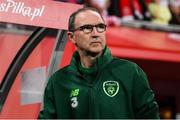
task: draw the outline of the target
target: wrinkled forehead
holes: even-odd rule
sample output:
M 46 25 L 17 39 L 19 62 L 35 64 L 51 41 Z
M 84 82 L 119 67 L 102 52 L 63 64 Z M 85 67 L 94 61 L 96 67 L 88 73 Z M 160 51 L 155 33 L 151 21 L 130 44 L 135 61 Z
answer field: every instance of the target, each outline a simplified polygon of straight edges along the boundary
M 102 17 L 98 12 L 90 10 L 85 10 L 87 11 L 83 11 L 77 14 L 75 20 L 75 26 L 79 26 L 87 24 L 94 24 L 92 25 L 100 23 L 104 23 L 104 19 Z

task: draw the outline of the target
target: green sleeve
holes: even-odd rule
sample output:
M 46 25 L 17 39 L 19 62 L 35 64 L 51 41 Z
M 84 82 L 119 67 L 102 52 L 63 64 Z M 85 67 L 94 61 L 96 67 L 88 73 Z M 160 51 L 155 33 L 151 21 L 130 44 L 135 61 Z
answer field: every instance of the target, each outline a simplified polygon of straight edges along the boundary
M 159 108 L 157 102 L 155 100 L 154 93 L 150 87 L 148 82 L 147 77 L 141 68 L 137 66 L 136 71 L 134 75 L 133 82 L 134 82 L 133 87 L 133 94 L 132 99 L 135 116 L 137 118 L 151 118 L 158 119 L 159 117 Z
M 51 77 L 48 82 L 47 86 L 46 86 L 44 94 L 43 109 L 44 110 L 40 111 L 38 118 L 39 119 L 52 119 L 57 117 L 56 114 L 55 101 L 53 96 L 54 96 L 53 88 L 53 84 L 52 83 L 53 77 Z

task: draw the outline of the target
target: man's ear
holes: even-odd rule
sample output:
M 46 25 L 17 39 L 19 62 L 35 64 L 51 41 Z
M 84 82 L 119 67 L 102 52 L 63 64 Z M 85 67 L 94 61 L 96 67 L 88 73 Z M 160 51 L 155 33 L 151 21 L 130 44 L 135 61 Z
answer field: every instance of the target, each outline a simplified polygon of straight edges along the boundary
M 72 43 L 75 44 L 76 44 L 75 39 L 74 41 L 74 36 L 73 32 L 67 32 L 68 39 L 71 40 Z

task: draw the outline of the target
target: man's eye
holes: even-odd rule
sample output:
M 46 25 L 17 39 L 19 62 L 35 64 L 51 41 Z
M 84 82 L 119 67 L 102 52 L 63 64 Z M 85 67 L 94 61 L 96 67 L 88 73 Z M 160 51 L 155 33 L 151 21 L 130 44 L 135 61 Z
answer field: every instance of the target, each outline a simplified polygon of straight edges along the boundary
M 96 26 L 99 28 L 105 28 L 105 25 L 104 24 L 100 24 Z
M 85 26 L 84 25 L 83 29 L 92 29 L 93 26 L 89 25 Z

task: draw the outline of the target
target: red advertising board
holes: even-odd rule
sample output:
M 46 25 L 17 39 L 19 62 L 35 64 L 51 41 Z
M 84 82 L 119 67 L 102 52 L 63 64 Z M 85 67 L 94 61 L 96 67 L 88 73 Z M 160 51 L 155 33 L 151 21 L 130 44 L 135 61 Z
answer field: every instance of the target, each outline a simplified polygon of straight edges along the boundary
M 74 11 L 82 7 L 81 5 L 54 1 L 48 0 L 1 0 L 0 3 L 0 22 L 7 22 L 11 23 L 24 24 L 28 25 L 45 27 L 61 29 L 67 29 L 68 21 L 70 14 Z

